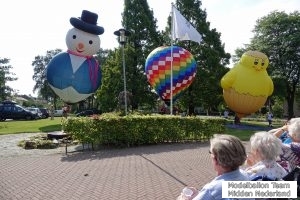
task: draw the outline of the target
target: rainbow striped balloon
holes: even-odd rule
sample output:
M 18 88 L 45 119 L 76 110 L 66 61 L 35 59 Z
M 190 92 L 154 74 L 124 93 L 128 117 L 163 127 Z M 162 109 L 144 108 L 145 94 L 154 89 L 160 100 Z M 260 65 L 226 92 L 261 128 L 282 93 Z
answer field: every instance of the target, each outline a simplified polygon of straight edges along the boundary
M 158 94 L 167 104 L 171 99 L 171 62 L 172 64 L 173 74 L 172 78 L 173 86 L 172 90 L 173 96 L 172 100 L 175 101 L 178 97 L 181 92 L 188 88 L 195 78 L 196 74 L 196 62 L 193 56 L 190 52 L 183 48 L 177 46 L 173 46 L 173 64 L 172 61 L 172 55 L 171 57 L 172 50 L 172 46 L 165 46 L 163 47 L 159 47 L 153 50 L 148 56 L 146 60 L 145 67 L 145 71 L 147 76 L 147 80 L 153 88 Z

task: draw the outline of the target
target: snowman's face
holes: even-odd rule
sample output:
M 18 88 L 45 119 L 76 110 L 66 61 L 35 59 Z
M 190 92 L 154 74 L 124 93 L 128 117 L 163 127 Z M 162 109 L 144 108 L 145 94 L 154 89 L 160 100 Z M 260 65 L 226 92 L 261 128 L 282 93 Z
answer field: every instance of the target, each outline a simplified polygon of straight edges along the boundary
M 91 34 L 80 30 L 76 28 L 73 28 L 69 30 L 66 36 L 66 42 L 68 49 L 80 55 L 85 56 L 91 56 L 97 53 L 100 48 L 100 39 L 98 35 Z

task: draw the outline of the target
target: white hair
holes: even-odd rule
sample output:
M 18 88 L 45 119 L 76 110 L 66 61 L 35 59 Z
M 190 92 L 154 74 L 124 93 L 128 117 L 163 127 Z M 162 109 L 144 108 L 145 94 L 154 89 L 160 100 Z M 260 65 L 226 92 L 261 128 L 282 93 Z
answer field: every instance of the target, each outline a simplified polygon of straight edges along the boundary
M 300 118 L 292 118 L 290 121 L 290 125 L 288 127 L 288 131 L 290 136 L 297 139 L 298 140 L 300 140 Z
M 268 132 L 256 132 L 255 134 L 251 136 L 250 141 L 251 149 L 255 151 L 258 151 L 260 155 L 263 160 L 276 160 L 278 156 L 282 153 L 282 149 L 281 147 L 282 143 L 281 140 L 272 134 Z

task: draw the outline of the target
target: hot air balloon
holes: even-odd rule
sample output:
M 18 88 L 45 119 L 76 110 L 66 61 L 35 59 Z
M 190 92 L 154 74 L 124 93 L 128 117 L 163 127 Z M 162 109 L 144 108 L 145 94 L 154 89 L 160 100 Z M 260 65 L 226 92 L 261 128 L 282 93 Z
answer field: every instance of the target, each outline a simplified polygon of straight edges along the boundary
M 274 87 L 271 79 L 267 73 L 266 69 L 268 66 L 269 62 L 268 58 L 265 54 L 258 51 L 246 51 L 242 56 L 239 62 L 229 71 L 222 77 L 221 81 L 221 85 L 223 89 L 223 96 L 226 103 L 230 109 L 234 111 L 239 118 L 241 118 L 251 114 L 259 110 L 265 103 L 267 99 L 273 92 Z
M 189 87 L 195 78 L 196 74 L 196 62 L 193 56 L 190 52 L 183 48 L 176 46 L 163 46 L 155 49 L 149 54 L 146 60 L 145 66 L 145 70 L 147 77 L 148 82 L 166 104 L 169 105 L 171 98 L 174 102 L 183 91 Z M 171 62 L 172 64 L 172 93 L 172 97 L 171 96 Z M 173 63 L 171 61 L 173 57 Z
M 98 15 L 84 9 L 80 18 L 70 18 L 70 22 L 74 27 L 69 30 L 66 35 L 66 43 L 68 48 L 68 52 L 63 52 L 54 56 L 47 66 L 46 77 L 49 84 L 53 91 L 66 103 L 75 103 L 83 100 L 90 96 L 100 87 L 101 81 L 101 71 L 97 61 L 93 56 L 100 48 L 100 39 L 98 35 L 102 34 L 104 31 L 103 27 L 97 26 Z

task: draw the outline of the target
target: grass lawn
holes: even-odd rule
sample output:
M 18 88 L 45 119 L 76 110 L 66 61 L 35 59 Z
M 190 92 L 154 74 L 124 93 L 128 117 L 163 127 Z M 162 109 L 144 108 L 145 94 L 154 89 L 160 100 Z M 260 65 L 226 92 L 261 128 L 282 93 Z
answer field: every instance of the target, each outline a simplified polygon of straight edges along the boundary
M 230 128 L 226 128 L 225 133 L 226 134 L 233 135 L 239 138 L 243 141 L 249 141 L 249 140 L 251 136 L 252 135 L 256 132 L 257 132 L 259 131 L 251 130 L 243 130 Z
M 25 133 L 44 132 L 48 132 L 57 131 L 61 130 L 61 117 L 54 117 L 54 121 L 49 118 L 45 119 L 33 120 L 9 120 L 2 122 L 0 122 L 0 135 L 9 134 Z
M 245 118 L 244 120 L 242 117 L 241 124 L 241 125 L 245 125 L 246 127 L 245 129 L 241 129 L 237 126 L 236 128 L 230 128 L 226 127 L 225 134 L 228 134 L 236 136 L 242 140 L 244 141 L 248 141 L 253 134 L 260 131 L 266 131 L 273 128 L 277 128 L 282 126 L 285 122 L 285 120 L 279 120 L 281 119 L 275 120 L 273 122 L 273 127 L 268 127 L 268 123 L 264 120 L 257 120 L 249 118 Z M 228 120 L 228 124 L 233 124 L 233 120 Z M 250 127 L 255 127 L 255 129 L 253 129 Z M 248 130 L 247 127 L 248 127 L 249 127 Z M 261 130 L 260 128 L 261 126 Z

